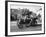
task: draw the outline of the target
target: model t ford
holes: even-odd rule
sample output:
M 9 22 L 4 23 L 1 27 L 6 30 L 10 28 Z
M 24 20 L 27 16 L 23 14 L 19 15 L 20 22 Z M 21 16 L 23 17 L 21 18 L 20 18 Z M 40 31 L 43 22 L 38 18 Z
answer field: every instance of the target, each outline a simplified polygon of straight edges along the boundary
M 19 21 L 18 21 L 18 26 L 21 29 L 24 28 L 24 25 L 25 27 L 36 26 L 37 22 L 36 19 L 39 19 L 36 17 L 35 14 L 32 15 L 32 12 L 30 12 L 26 14 L 23 14 L 21 15 L 22 17 L 19 19 Z M 34 15 L 34 16 L 33 15 Z M 35 17 L 34 16 L 35 16 Z

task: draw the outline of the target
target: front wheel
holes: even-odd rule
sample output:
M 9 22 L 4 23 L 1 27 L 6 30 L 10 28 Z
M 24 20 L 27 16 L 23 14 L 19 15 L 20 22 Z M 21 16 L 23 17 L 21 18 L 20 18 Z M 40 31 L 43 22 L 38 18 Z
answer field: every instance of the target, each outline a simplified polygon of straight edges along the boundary
M 23 25 L 18 25 L 18 28 L 21 29 L 23 28 Z

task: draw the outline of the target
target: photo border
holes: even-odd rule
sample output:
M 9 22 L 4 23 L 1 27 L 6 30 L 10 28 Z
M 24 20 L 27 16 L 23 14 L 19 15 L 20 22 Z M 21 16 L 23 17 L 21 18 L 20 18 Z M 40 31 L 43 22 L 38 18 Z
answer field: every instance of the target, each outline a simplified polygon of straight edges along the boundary
M 45 3 L 39 2 L 29 2 L 25 1 L 27 2 L 23 1 L 5 1 L 5 36 L 20 36 L 31 35 L 38 35 L 45 34 Z M 26 34 L 14 35 L 8 35 L 8 2 L 14 2 L 25 3 L 29 3 L 40 4 L 44 4 L 44 33 L 40 33 L 32 34 Z

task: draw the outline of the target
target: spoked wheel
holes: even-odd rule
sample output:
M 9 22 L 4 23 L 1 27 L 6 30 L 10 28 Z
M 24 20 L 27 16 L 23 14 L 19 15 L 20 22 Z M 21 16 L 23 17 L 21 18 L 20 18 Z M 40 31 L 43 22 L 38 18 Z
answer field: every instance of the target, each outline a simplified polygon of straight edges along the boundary
M 31 26 L 36 26 L 37 22 L 35 22 L 37 21 L 33 22 L 32 21 Z
M 26 26 L 27 28 L 30 27 L 30 24 L 27 24 Z
M 23 29 L 23 25 L 18 25 L 19 30 L 20 29 Z

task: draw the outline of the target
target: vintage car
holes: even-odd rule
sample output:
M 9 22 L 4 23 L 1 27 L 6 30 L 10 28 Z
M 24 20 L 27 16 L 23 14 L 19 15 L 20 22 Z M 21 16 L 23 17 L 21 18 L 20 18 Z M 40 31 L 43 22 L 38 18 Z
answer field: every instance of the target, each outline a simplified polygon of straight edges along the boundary
M 28 18 L 28 17 L 25 19 L 20 19 L 19 24 L 18 22 L 18 26 L 20 29 L 24 28 L 24 25 L 26 27 L 35 26 L 37 23 L 36 19 L 38 18 Z

